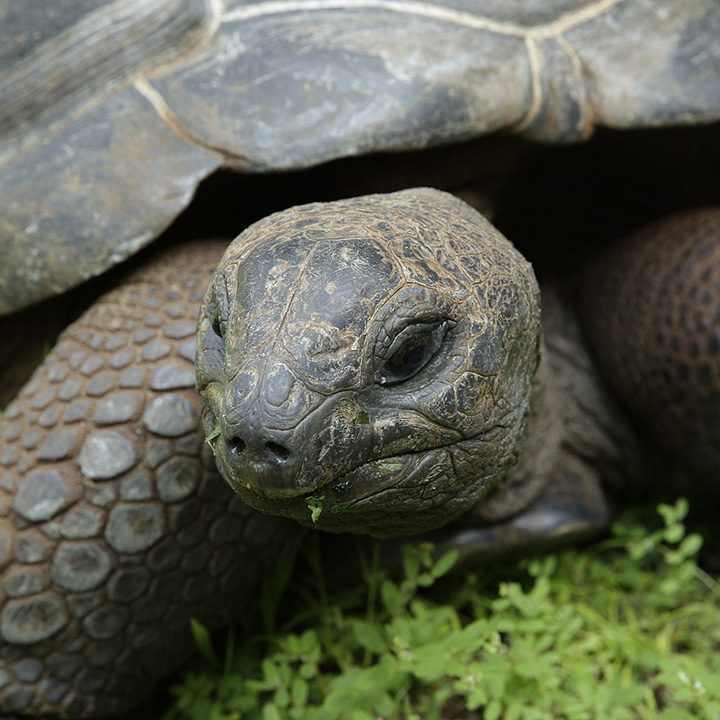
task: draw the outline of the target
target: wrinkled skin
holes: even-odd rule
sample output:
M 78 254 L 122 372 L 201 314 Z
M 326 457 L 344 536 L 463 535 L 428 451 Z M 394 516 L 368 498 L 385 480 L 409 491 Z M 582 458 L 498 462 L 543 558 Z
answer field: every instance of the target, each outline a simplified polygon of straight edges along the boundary
M 541 332 L 539 291 L 530 265 L 490 223 L 461 200 L 436 190 L 419 189 L 292 208 L 251 225 L 226 251 L 203 303 L 198 326 L 197 382 L 203 405 L 204 426 L 222 475 L 251 507 L 327 530 L 390 537 L 434 530 L 463 515 L 461 523 L 495 528 L 480 540 L 495 553 L 526 544 L 531 534 L 512 523 L 545 524 L 539 539 L 603 527 L 608 511 L 599 488 L 610 485 L 623 491 L 638 484 L 648 467 L 640 440 L 615 403 L 586 348 L 575 312 L 546 287 Z M 617 348 L 629 380 L 620 398 L 640 397 L 654 376 L 647 357 L 661 357 L 668 318 L 680 318 L 677 332 L 689 333 L 689 347 L 707 347 L 709 356 L 717 355 L 718 319 L 692 304 L 693 292 L 711 312 L 714 295 L 701 285 L 712 281 L 720 214 L 711 210 L 667 236 L 679 258 L 664 267 L 661 284 L 647 279 L 648 270 L 658 265 L 652 242 L 628 242 L 633 258 L 620 259 L 619 272 L 599 272 L 607 283 L 588 282 L 585 318 L 591 328 L 605 328 L 607 338 L 590 331 L 606 373 L 621 374 L 607 358 Z M 702 363 L 696 388 L 687 385 L 687 365 L 666 356 L 664 397 L 683 397 L 683 410 L 701 447 L 675 456 L 689 469 L 701 450 L 707 467 L 717 466 L 717 392 L 712 392 L 714 361 Z M 673 295 L 659 320 L 651 317 L 641 299 L 643 287 L 667 295 L 690 272 L 698 276 L 688 297 Z M 664 442 L 657 405 L 646 401 L 645 428 Z M 641 327 L 650 343 L 642 353 L 623 349 L 624 338 L 637 336 Z M 693 329 L 682 318 L 691 310 L 700 318 Z M 669 221 L 649 231 L 661 235 L 676 225 Z M 569 520 L 547 522 L 559 508 Z
M 289 210 L 253 227 L 228 253 L 206 297 L 200 327 L 197 373 L 205 397 L 204 428 L 226 478 L 257 508 L 310 522 L 310 503 L 325 527 L 386 535 L 437 527 L 476 501 L 458 520 L 432 532 L 432 539 L 457 546 L 466 565 L 529 549 L 537 551 L 587 538 L 607 526 L 610 511 L 603 490 L 610 484 L 624 491 L 643 467 L 641 444 L 614 403 L 583 341 L 576 312 L 559 290 L 543 287 L 542 340 L 538 320 L 538 292 L 528 265 L 477 213 L 441 192 L 423 190 Z M 245 507 L 218 476 L 201 432 L 192 366 L 196 307 L 218 254 L 207 245 L 174 249 L 112 291 L 72 325 L 0 421 L 2 484 L 0 495 L 0 707 L 3 714 L 70 717 L 113 716 L 136 702 L 190 650 L 189 617 L 221 623 L 243 610 L 286 550 L 294 525 Z M 654 403 L 658 388 L 693 434 L 690 450 L 708 468 L 720 468 L 717 261 L 720 244 L 720 208 L 652 227 L 617 249 L 616 259 L 587 282 L 584 314 L 604 349 L 616 348 L 623 373 L 616 378 L 636 402 L 646 386 Z M 349 571 L 353 555 L 339 537 L 331 540 L 340 570 Z M 655 421 L 645 426 L 667 444 L 662 408 L 647 406 Z M 654 355 L 662 361 L 662 372 L 642 359 Z M 671 245 L 660 257 L 655 250 L 658 238 Z M 384 542 L 383 561 L 397 546 Z
M 202 307 L 196 368 L 198 384 L 204 403 L 204 423 L 222 473 L 246 502 L 257 509 L 310 522 L 309 497 L 321 503 L 318 528 L 388 536 L 437 528 L 500 489 L 523 446 L 540 346 L 539 291 L 530 266 L 484 218 L 451 195 L 427 189 L 341 201 L 329 213 L 320 205 L 303 206 L 263 220 L 242 234 L 226 252 Z

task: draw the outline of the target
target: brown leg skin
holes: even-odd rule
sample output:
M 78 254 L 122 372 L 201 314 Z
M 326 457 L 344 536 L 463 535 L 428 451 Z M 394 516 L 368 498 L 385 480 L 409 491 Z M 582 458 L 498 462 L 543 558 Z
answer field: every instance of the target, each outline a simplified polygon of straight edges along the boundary
M 612 389 L 635 417 L 648 428 L 661 448 L 670 449 L 685 467 L 701 478 L 717 481 L 720 477 L 720 208 L 691 211 L 654 224 L 608 250 L 590 269 L 581 302 L 581 311 L 588 340 Z
M 104 297 L 62 335 L 55 348 L 0 419 L 0 716 L 98 717 L 118 714 L 139 703 L 157 680 L 177 667 L 193 648 L 189 622 L 193 617 L 213 626 L 230 621 L 256 593 L 263 574 L 271 571 L 293 529 L 286 521 L 263 517 L 245 507 L 217 474 L 210 449 L 204 441 L 194 383 L 195 321 L 200 299 L 224 246 L 214 243 L 196 243 L 167 253 Z

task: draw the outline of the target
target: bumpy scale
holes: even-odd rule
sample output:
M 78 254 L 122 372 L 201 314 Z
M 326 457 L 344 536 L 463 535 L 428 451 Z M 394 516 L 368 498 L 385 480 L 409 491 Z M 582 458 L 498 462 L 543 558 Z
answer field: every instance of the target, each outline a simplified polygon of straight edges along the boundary
M 544 288 L 541 326 L 538 287 L 527 262 L 476 212 L 448 194 L 422 189 L 290 209 L 251 226 L 226 253 L 205 297 L 198 327 L 197 382 L 204 399 L 202 418 L 221 471 L 246 501 L 260 509 L 336 531 L 356 530 L 382 536 L 431 529 L 460 518 L 448 537 L 470 558 L 495 557 L 508 549 L 539 548 L 587 536 L 609 520 L 602 484 L 625 488 L 643 464 L 641 445 L 602 381 L 583 342 L 576 312 L 557 294 Z M 221 249 L 206 244 L 173 251 L 106 296 L 70 329 L 7 411 L 0 425 L 0 639 L 0 713 L 86 717 L 116 714 L 138 702 L 156 678 L 172 669 L 189 648 L 189 618 L 223 623 L 244 605 L 283 553 L 292 527 L 247 508 L 220 479 L 204 436 L 194 383 L 196 309 Z M 720 249 L 720 213 L 715 209 L 647 230 L 602 260 L 586 284 L 585 323 L 607 377 L 630 408 L 665 439 L 683 427 L 678 444 L 690 448 L 685 463 L 711 475 L 717 469 L 720 365 L 717 262 Z
M 583 308 L 586 331 L 613 390 L 651 431 L 661 446 L 681 457 L 684 465 L 715 485 L 720 474 L 720 208 L 702 208 L 650 225 L 608 250 L 593 266 L 584 287 Z
M 189 622 L 192 616 L 212 625 L 228 622 L 255 592 L 268 559 L 272 564 L 281 556 L 286 527 L 282 521 L 261 516 L 245 507 L 217 474 L 210 449 L 204 441 L 194 383 L 195 321 L 200 300 L 223 247 L 218 243 L 197 243 L 161 257 L 104 298 L 67 330 L 36 374 L 7 408 L 0 424 L 0 639 L 0 710 L 32 716 L 51 711 L 62 716 L 80 717 L 112 715 L 138 703 L 155 681 L 180 663 L 193 647 Z

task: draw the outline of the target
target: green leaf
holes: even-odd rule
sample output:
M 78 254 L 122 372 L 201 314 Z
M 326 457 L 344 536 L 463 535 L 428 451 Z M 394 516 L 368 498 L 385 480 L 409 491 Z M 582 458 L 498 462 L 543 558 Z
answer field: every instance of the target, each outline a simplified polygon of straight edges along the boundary
M 447 574 L 457 562 L 459 555 L 459 549 L 452 549 L 443 555 L 434 565 L 432 571 L 433 576 L 438 579 Z
M 680 544 L 679 551 L 687 558 L 694 557 L 700 550 L 703 544 L 703 537 L 695 532 L 686 536 Z
M 210 434 L 206 436 L 205 441 L 211 448 L 215 455 L 215 450 L 213 440 L 220 436 L 221 432 L 220 426 L 218 424 L 211 432 Z
M 357 618 L 352 624 L 353 633 L 357 643 L 360 647 L 378 655 L 386 651 L 388 647 L 388 641 L 383 627 Z
M 283 686 L 277 689 L 273 697 L 273 701 L 274 705 L 278 708 L 285 709 L 290 705 L 290 694 L 287 687 Z
M 277 687 L 281 680 L 280 671 L 278 666 L 274 659 L 275 658 L 268 657 L 262 660 L 262 669 L 264 677 L 271 687 Z
M 463 667 L 456 662 L 448 655 L 446 646 L 440 643 L 436 643 L 431 645 L 423 647 L 417 651 L 415 661 L 414 675 L 419 679 L 425 683 L 437 683 L 442 679 L 450 676 L 454 674 L 459 670 L 461 675 Z
M 684 536 L 685 532 L 685 528 L 682 524 L 679 523 L 670 525 L 664 530 L 663 535 L 664 540 L 669 543 L 678 543 Z
M 413 545 L 408 544 L 403 547 L 403 569 L 405 578 L 409 580 L 417 578 L 420 570 L 420 558 L 419 549 Z
M 502 703 L 497 699 L 492 699 L 487 705 L 484 711 L 483 716 L 483 720 L 498 720 L 502 715 Z
M 666 526 L 682 522 L 688 514 L 689 506 L 687 499 L 679 497 L 674 506 L 669 505 L 662 503 L 658 505 L 657 510 L 664 522 Z
M 263 707 L 262 714 L 263 720 L 283 720 L 282 716 L 279 709 L 271 703 L 266 703 Z
M 311 517 L 311 521 L 316 524 L 322 512 L 323 508 L 324 495 L 322 496 L 310 496 L 306 499 L 306 503 L 310 511 Z
M 204 660 L 215 668 L 222 668 L 222 664 L 213 647 L 211 634 L 207 628 L 194 618 L 190 619 L 191 630 L 195 644 Z
M 293 706 L 298 707 L 303 707 L 306 705 L 309 695 L 309 683 L 301 678 L 297 676 L 293 678 L 291 686 L 291 697 Z
M 398 615 L 404 608 L 406 601 L 405 595 L 401 593 L 397 585 L 392 580 L 386 580 L 381 583 L 380 589 L 380 593 L 383 604 L 388 614 L 392 616 Z

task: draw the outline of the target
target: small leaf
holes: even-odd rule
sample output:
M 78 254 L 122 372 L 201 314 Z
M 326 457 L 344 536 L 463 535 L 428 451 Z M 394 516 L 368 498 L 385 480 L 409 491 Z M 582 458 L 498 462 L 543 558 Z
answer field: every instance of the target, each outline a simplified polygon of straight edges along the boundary
M 671 566 L 677 566 L 681 564 L 685 559 L 684 555 L 678 551 L 669 551 L 664 554 L 664 558 L 667 564 Z
M 309 694 L 309 686 L 307 681 L 297 676 L 292 679 L 291 690 L 292 704 L 296 707 L 304 707 L 307 702 Z
M 676 543 L 681 541 L 685 533 L 685 529 L 683 525 L 679 523 L 668 526 L 665 530 L 663 534 L 664 540 L 669 543 Z
M 262 714 L 263 720 L 282 720 L 282 716 L 279 709 L 271 703 L 266 703 L 263 707 Z
M 205 439 L 206 443 L 210 446 L 213 451 L 213 455 L 215 452 L 214 445 L 212 441 L 216 439 L 221 433 L 220 427 L 218 424 Z
M 502 715 L 502 704 L 498 699 L 494 699 L 489 702 L 484 711 L 483 716 L 484 720 L 498 720 Z
M 405 598 L 393 581 L 389 580 L 385 580 L 381 585 L 381 597 L 385 608 L 389 615 L 393 616 L 398 614 L 402 609 Z
M 403 547 L 403 567 L 405 579 L 415 579 L 419 573 L 420 567 L 420 562 L 419 549 L 409 544 Z
M 387 639 L 382 627 L 377 625 L 357 618 L 353 624 L 353 632 L 357 642 L 362 648 L 379 655 L 387 650 L 388 644 Z
M 306 499 L 306 503 L 310 511 L 311 515 L 311 521 L 316 524 L 322 512 L 323 508 L 324 495 L 322 496 L 311 496 Z
M 278 708 L 286 709 L 290 704 L 290 694 L 286 686 L 280 686 L 276 691 L 273 697 L 273 701 L 274 705 Z
M 703 537 L 697 533 L 693 533 L 684 538 L 679 547 L 679 551 L 687 558 L 691 557 L 697 554 L 703 545 Z
M 444 649 L 438 644 L 423 647 L 417 654 L 416 664 L 414 670 L 415 677 L 425 683 L 436 683 L 448 675 L 448 669 L 450 659 Z
M 265 679 L 272 686 L 277 686 L 281 680 L 279 668 L 271 658 L 265 658 L 262 662 L 262 668 Z
M 437 579 L 443 576 L 449 572 L 455 564 L 459 556 L 459 552 L 456 548 L 444 554 L 435 564 L 432 570 L 433 577 Z
M 213 647 L 211 635 L 207 628 L 198 621 L 193 618 L 190 619 L 191 629 L 195 644 L 204 660 L 216 668 L 223 667 Z

